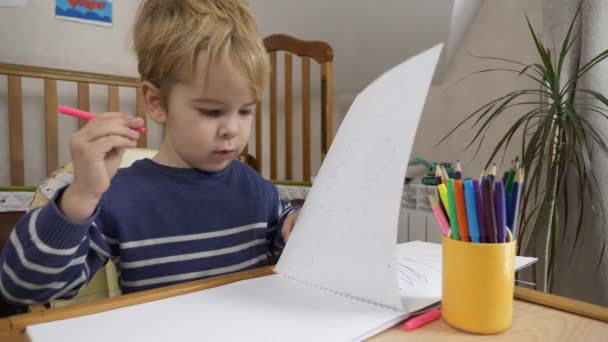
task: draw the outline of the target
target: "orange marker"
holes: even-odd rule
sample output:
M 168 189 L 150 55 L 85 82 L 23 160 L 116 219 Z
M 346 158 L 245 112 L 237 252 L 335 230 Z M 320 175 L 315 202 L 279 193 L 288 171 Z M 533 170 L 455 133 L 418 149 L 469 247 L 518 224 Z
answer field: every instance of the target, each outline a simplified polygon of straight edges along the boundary
M 460 179 L 458 180 L 454 180 L 454 194 L 456 205 L 458 225 L 459 234 L 462 241 L 470 241 L 468 225 L 467 220 L 467 216 L 463 185 L 463 181 Z

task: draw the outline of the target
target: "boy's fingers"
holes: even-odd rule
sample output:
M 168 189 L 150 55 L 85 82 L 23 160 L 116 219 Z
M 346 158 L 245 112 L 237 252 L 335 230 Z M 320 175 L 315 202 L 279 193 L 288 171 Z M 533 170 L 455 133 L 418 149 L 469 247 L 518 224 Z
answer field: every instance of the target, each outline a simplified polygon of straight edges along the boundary
M 116 148 L 131 148 L 136 146 L 136 141 L 131 139 L 116 135 L 110 135 L 98 139 L 91 143 L 91 148 L 93 152 L 105 154 Z
M 136 129 L 144 126 L 144 119 L 140 117 L 131 117 L 129 121 L 129 127 L 134 128 Z
M 140 137 L 140 133 L 130 127 L 134 125 L 132 122 L 132 118 L 118 117 L 113 117 L 109 118 L 103 118 L 84 127 L 83 132 L 85 140 L 91 142 L 93 141 L 109 135 L 116 135 L 135 140 Z
M 288 215 L 283 225 L 281 233 L 283 237 L 283 238 L 286 242 L 288 240 L 291 233 L 295 224 L 295 222 L 299 214 L 299 210 L 298 212 Z
M 105 113 L 99 116 L 99 118 L 103 120 L 110 119 L 119 118 L 123 118 L 124 120 L 125 125 L 126 125 L 132 128 L 138 128 L 144 125 L 144 121 L 143 118 L 129 115 L 122 113 L 118 113 L 112 112 L 110 113 Z

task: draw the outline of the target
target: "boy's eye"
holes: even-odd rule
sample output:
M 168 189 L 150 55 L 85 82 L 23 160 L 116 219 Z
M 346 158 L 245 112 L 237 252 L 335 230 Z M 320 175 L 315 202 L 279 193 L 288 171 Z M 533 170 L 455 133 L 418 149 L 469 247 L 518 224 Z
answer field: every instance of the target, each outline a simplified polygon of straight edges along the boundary
M 217 109 L 198 109 L 200 113 L 206 116 L 214 117 L 218 117 L 222 115 L 222 111 Z
M 242 115 L 249 115 L 253 113 L 253 110 L 249 109 L 244 109 L 239 111 L 239 113 Z

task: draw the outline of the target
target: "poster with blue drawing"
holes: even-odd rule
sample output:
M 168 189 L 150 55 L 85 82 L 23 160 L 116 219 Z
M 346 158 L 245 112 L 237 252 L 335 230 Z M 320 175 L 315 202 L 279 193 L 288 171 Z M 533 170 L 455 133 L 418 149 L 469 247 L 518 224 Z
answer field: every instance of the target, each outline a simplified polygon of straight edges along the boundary
M 56 0 L 56 11 L 55 9 L 56 18 L 67 20 L 112 27 L 112 0 Z

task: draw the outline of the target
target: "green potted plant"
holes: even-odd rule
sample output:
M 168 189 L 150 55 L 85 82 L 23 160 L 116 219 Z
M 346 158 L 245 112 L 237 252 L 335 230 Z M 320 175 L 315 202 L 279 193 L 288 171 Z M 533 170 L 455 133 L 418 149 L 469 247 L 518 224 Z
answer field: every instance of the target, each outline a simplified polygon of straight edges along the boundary
M 568 203 L 574 200 L 580 209 L 590 204 L 584 193 L 591 195 L 592 201 L 602 204 L 598 191 L 599 185 L 590 163 L 591 158 L 608 158 L 608 139 L 604 132 L 599 131 L 582 113 L 597 115 L 603 120 L 608 120 L 608 99 L 597 90 L 577 88 L 578 81 L 608 56 L 608 49 L 580 65 L 572 76 L 564 74 L 564 63 L 578 35 L 574 29 L 581 10 L 580 4 L 559 49 L 553 52 L 545 47 L 526 16 L 527 23 L 538 54 L 538 62 L 526 63 L 495 57 L 479 57 L 508 63 L 509 67 L 481 70 L 476 73 L 493 72 L 512 72 L 535 81 L 535 87 L 528 89 L 516 89 L 480 107 L 462 121 L 441 140 L 438 145 L 466 123 L 473 122 L 472 127 L 477 129 L 467 148 L 477 145 L 477 152 L 484 141 L 488 129 L 498 117 L 508 116 L 517 118 L 496 144 L 487 160 L 486 168 L 493 162 L 501 150 L 506 151 L 516 133 L 521 133 L 521 156 L 526 176 L 525 190 L 522 195 L 521 212 L 519 223 L 518 250 L 539 257 L 534 279 L 539 290 L 547 291 L 551 283 L 555 260 L 566 226 L 561 214 L 567 214 Z M 579 237 L 583 229 L 581 209 L 576 224 L 572 252 L 578 247 Z M 574 181 L 577 188 L 574 195 L 568 192 L 568 181 Z M 606 252 L 606 241 L 604 237 L 602 250 L 598 266 L 601 264 Z M 597 205 L 595 210 L 603 216 L 602 205 Z M 520 111 L 525 106 L 530 110 Z

